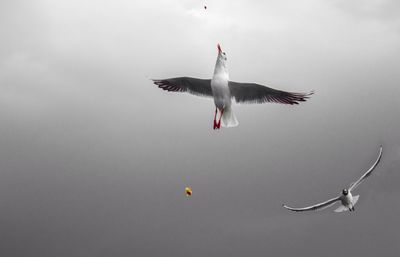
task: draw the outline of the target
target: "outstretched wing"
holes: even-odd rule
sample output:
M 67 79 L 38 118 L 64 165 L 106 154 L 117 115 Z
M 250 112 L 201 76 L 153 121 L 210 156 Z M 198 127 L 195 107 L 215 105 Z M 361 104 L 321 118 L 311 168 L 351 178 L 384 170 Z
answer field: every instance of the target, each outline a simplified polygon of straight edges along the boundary
M 349 191 L 351 191 L 357 187 L 359 185 L 360 185 L 363 180 L 372 174 L 372 172 L 381 160 L 383 147 L 381 145 L 380 148 L 378 156 L 374 164 L 370 167 L 366 173 L 362 175 L 359 179 L 350 186 Z
M 306 207 L 302 208 L 296 208 L 290 207 L 286 205 L 283 205 L 283 207 L 292 211 L 300 212 L 305 211 L 316 210 L 320 210 L 328 207 L 334 204 L 335 202 L 340 200 L 340 196 L 331 199 L 321 203 Z
M 211 80 L 194 78 L 188 77 L 176 77 L 178 78 L 173 78 L 157 80 L 153 80 L 153 83 L 157 85 L 161 89 L 174 92 L 186 92 L 190 93 L 194 95 L 202 96 L 211 97 L 213 96 L 211 88 Z
M 231 92 L 231 96 L 234 98 L 237 103 L 262 103 L 271 102 L 294 105 L 292 104 L 298 104 L 307 100 L 314 92 L 304 93 L 297 93 L 287 92 L 270 88 L 259 84 L 253 83 L 241 83 L 237 82 L 229 81 L 229 87 Z

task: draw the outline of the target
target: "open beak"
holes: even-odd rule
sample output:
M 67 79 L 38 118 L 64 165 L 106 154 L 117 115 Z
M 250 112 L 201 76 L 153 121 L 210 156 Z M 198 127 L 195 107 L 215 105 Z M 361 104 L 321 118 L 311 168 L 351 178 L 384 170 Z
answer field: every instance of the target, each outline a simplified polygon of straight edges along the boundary
M 220 44 L 218 43 L 217 45 L 219 55 L 222 51 Z

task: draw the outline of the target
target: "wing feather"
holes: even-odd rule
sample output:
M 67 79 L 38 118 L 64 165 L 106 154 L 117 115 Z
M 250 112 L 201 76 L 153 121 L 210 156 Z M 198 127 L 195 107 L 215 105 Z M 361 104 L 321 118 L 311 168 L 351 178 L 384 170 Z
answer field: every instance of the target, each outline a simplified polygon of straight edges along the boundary
M 355 182 L 350 186 L 349 191 L 351 191 L 355 189 L 356 187 L 362 183 L 362 181 L 371 175 L 373 170 L 374 170 L 380 161 L 382 156 L 383 147 L 381 145 L 380 148 L 378 156 L 376 160 L 372 166 Z
M 172 92 L 187 92 L 199 96 L 212 97 L 211 83 L 211 79 L 201 79 L 189 77 L 177 77 L 175 78 L 164 79 L 158 80 L 153 80 L 153 83 L 157 85 L 161 89 Z
M 229 81 L 229 87 L 231 92 L 231 96 L 234 98 L 237 103 L 261 103 L 272 102 L 292 105 L 297 104 L 306 101 L 314 92 L 304 93 L 296 93 L 283 91 L 274 89 L 269 87 L 254 83 L 241 83 L 237 82 Z
M 338 197 L 330 199 L 324 202 L 310 206 L 302 208 L 296 208 L 290 207 L 286 205 L 283 205 L 283 207 L 292 211 L 300 212 L 304 211 L 317 210 L 321 210 L 326 208 L 334 204 L 335 202 L 340 200 L 340 196 L 338 196 Z

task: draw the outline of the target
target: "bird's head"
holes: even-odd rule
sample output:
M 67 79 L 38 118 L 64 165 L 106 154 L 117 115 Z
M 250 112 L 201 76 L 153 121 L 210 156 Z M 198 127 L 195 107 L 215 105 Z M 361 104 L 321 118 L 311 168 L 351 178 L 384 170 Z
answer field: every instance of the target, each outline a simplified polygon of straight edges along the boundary
M 346 196 L 347 194 L 348 196 L 348 190 L 347 189 L 343 189 L 342 192 L 342 194 Z
M 218 44 L 217 47 L 218 51 L 218 55 L 214 71 L 214 75 L 217 74 L 223 74 L 227 76 L 228 76 L 227 62 L 227 58 L 226 53 L 222 51 L 220 44 Z
M 226 53 L 222 51 L 220 44 L 217 45 L 218 53 L 218 60 L 223 62 L 224 64 L 227 60 L 227 56 Z

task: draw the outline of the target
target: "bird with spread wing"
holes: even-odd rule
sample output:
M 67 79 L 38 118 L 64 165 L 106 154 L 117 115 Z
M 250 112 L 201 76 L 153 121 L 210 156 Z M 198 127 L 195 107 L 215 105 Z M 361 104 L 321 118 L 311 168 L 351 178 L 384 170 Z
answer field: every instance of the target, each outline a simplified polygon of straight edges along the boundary
M 271 102 L 292 105 L 296 105 L 307 100 L 314 92 L 304 93 L 297 93 L 282 91 L 258 84 L 254 83 L 243 83 L 230 81 L 227 66 L 227 57 L 226 53 L 222 51 L 221 46 L 217 44 L 218 54 L 213 76 L 212 79 L 203 79 L 188 77 L 180 77 L 165 79 L 154 79 L 153 82 L 160 88 L 167 91 L 176 92 L 187 92 L 195 95 L 213 98 L 216 107 L 215 111 L 213 129 L 220 129 L 222 120 L 222 126 L 227 127 L 234 127 L 238 125 L 238 121 L 232 110 L 231 104 L 233 99 L 238 103 L 264 103 Z
M 305 211 L 315 210 L 319 210 L 327 208 L 340 201 L 341 205 L 334 212 L 341 212 L 349 210 L 350 211 L 355 211 L 354 207 L 357 202 L 359 198 L 359 195 L 353 196 L 351 192 L 357 187 L 368 177 L 372 174 L 372 172 L 376 167 L 380 161 L 382 156 L 382 146 L 380 146 L 379 154 L 376 160 L 372 166 L 356 181 L 348 188 L 343 189 L 341 195 L 321 203 L 306 207 L 302 208 L 296 208 L 290 207 L 284 204 L 283 207 L 292 211 L 300 212 Z

